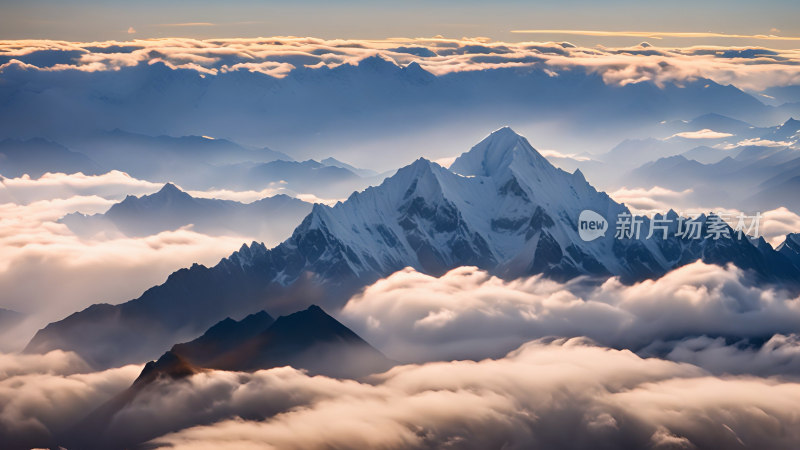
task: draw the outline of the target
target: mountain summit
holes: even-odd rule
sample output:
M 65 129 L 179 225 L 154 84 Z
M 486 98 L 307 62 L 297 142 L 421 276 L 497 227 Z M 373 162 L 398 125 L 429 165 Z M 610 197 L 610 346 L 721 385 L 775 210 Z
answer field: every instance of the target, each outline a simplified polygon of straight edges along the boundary
M 467 176 L 472 175 L 477 176 L 500 177 L 510 171 L 530 168 L 547 172 L 558 171 L 549 162 L 531 146 L 527 139 L 513 131 L 510 127 L 504 127 L 492 133 L 469 151 L 458 157 L 449 168 L 452 172 Z
M 214 325 L 201 336 L 191 342 L 176 344 L 156 361 L 152 361 L 145 366 L 136 383 L 145 383 L 162 376 L 178 377 L 204 369 L 213 369 L 235 371 L 252 371 L 288 365 L 311 373 L 337 377 L 354 378 L 386 370 L 394 364 L 351 330 L 323 311 L 319 306 L 311 305 L 307 309 L 274 319 L 264 311 L 250 315 L 240 321 L 227 318 Z
M 612 230 L 587 243 L 578 233 L 578 218 L 586 209 L 612 223 L 628 209 L 592 187 L 579 171 L 571 174 L 551 165 L 522 137 L 506 127 L 494 132 L 455 161 L 449 170 L 422 158 L 399 170 L 380 185 L 356 193 L 333 207 L 317 204 L 288 239 L 271 250 L 260 244 L 245 246 L 212 268 L 197 265 L 173 273 L 164 284 L 150 289 L 138 299 L 117 306 L 98 304 L 40 330 L 27 347 L 28 352 L 44 352 L 57 348 L 76 351 L 93 364 L 105 366 L 151 359 L 155 352 L 173 342 L 193 338 L 225 316 L 240 316 L 261 308 L 283 314 L 316 303 L 336 313 L 358 289 L 407 266 L 435 276 L 459 266 L 472 265 L 508 279 L 539 273 L 563 281 L 583 274 L 598 278 L 618 275 L 625 283 L 660 276 L 672 269 L 697 260 L 719 264 L 733 263 L 767 281 L 799 280 L 800 272 L 787 258 L 766 245 L 753 246 L 748 239 L 686 240 L 674 236 L 677 215 L 671 213 L 670 239 L 645 239 L 646 231 L 638 238 L 616 239 Z M 701 226 L 705 237 L 710 217 L 703 216 Z M 642 230 L 648 230 L 650 219 L 642 218 Z

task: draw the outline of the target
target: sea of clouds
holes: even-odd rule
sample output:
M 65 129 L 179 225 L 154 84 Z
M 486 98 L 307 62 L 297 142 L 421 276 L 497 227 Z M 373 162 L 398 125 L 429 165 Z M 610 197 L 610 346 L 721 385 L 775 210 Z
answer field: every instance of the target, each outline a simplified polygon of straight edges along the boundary
M 437 278 L 406 269 L 373 284 L 350 300 L 338 317 L 400 365 L 358 381 L 310 375 L 289 367 L 251 373 L 204 371 L 180 380 L 161 380 L 142 389 L 97 432 L 99 438 L 174 448 L 443 448 L 527 448 L 539 446 L 557 448 L 792 448 L 800 438 L 796 408 L 800 395 L 800 299 L 784 291 L 754 286 L 745 271 L 695 262 L 661 278 L 626 286 L 613 278 L 598 286 L 577 281 L 561 284 L 538 276 L 507 282 L 472 267 L 461 267 Z M 141 365 L 94 372 L 74 354 L 55 351 L 44 355 L 2 355 L 0 363 L 0 429 L 7 442 L 20 446 L 51 445 L 84 416 L 130 386 Z
M 707 78 L 724 85 L 731 84 L 743 89 L 760 91 L 770 87 L 800 84 L 800 74 L 797 70 L 800 54 L 797 50 L 778 50 L 765 48 L 700 46 L 684 48 L 665 48 L 645 44 L 627 48 L 579 47 L 567 42 L 498 42 L 483 38 L 467 38 L 457 39 L 433 38 L 370 40 L 331 40 L 303 37 L 272 37 L 204 40 L 182 38 L 84 43 L 48 40 L 0 41 L 0 71 L 13 67 L 29 70 L 56 71 L 70 70 L 89 71 L 111 71 L 140 64 L 161 62 L 172 68 L 190 69 L 207 76 L 242 70 L 261 73 L 280 79 L 297 68 L 331 68 L 344 64 L 357 64 L 362 59 L 377 55 L 404 65 L 416 61 L 426 70 L 437 75 L 454 72 L 497 68 L 538 66 L 548 70 L 551 76 L 558 76 L 561 71 L 577 68 L 600 74 L 607 83 L 621 85 L 649 81 L 660 84 Z

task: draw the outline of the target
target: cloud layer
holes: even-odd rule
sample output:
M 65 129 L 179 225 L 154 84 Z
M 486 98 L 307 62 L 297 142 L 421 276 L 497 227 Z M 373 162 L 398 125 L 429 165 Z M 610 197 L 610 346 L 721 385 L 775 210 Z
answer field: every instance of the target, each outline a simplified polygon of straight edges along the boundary
M 460 361 L 400 366 L 366 384 L 308 376 L 285 368 L 245 375 L 213 373 L 195 376 L 178 390 L 202 394 L 218 412 L 228 407 L 243 413 L 239 416 L 267 416 L 267 420 L 229 419 L 210 425 L 193 427 L 156 439 L 154 445 L 173 448 L 563 448 L 790 448 L 800 437 L 795 409 L 800 397 L 800 384 L 752 377 L 716 378 L 693 366 L 654 359 L 642 359 L 629 352 L 596 347 L 581 339 L 530 342 L 500 359 L 475 362 Z M 184 396 L 161 386 L 131 407 L 131 415 L 117 417 L 119 426 L 131 424 L 150 413 L 162 418 L 193 414 Z M 247 402 L 253 396 L 276 401 Z
M 141 366 L 128 366 L 95 373 L 88 372 L 88 367 L 76 354 L 57 351 L 42 355 L 24 355 L 0 354 L 0 440 L 5 448 L 25 448 L 55 446 L 55 436 L 66 429 L 88 412 L 129 386 L 141 370 Z
M 106 71 L 143 64 L 162 63 L 174 69 L 189 69 L 205 75 L 239 71 L 259 72 L 274 77 L 284 77 L 293 70 L 307 68 L 335 67 L 343 64 L 355 64 L 366 57 L 378 55 L 404 65 L 416 60 L 425 69 L 435 74 L 506 67 L 538 67 L 553 76 L 573 68 L 581 68 L 601 75 L 607 83 L 621 85 L 649 81 L 659 84 L 709 78 L 721 84 L 733 84 L 744 89 L 762 90 L 769 87 L 800 84 L 800 53 L 795 50 L 774 50 L 766 48 L 734 47 L 710 47 L 664 48 L 647 45 L 626 48 L 578 47 L 568 43 L 538 42 L 506 43 L 480 38 L 447 39 L 434 38 L 374 40 L 331 40 L 291 37 L 198 40 L 192 39 L 171 39 L 116 41 L 85 43 L 37 40 L 0 42 L 0 71 L 13 67 L 28 70 L 58 71 L 63 70 Z
M 453 361 L 399 366 L 361 381 L 313 377 L 289 367 L 246 373 L 208 370 L 180 380 L 160 380 L 148 385 L 110 419 L 105 428 L 93 430 L 92 442 L 134 443 L 152 439 L 150 445 L 157 448 L 271 448 L 294 449 L 323 448 L 637 448 L 667 449 L 758 448 L 793 448 L 800 439 L 796 406 L 800 400 L 800 383 L 793 380 L 752 376 L 715 376 L 694 365 L 638 356 L 629 351 L 601 347 L 584 338 L 532 340 L 500 358 L 477 361 Z M 69 353 L 28 356 L 0 355 L 0 367 L 25 365 L 25 370 L 0 375 L 0 435 L 11 448 L 63 444 L 71 428 L 89 412 L 127 387 L 142 367 L 132 366 L 95 373 L 81 373 L 82 362 Z M 731 347 L 728 354 L 746 353 Z
M 102 233 L 90 238 L 78 237 L 57 220 L 75 211 L 87 214 L 105 212 L 111 205 L 129 194 L 138 195 L 151 193 L 161 188 L 161 184 L 136 179 L 116 170 L 99 176 L 48 174 L 38 179 L 25 177 L 0 180 L 0 293 L 0 306 L 29 315 L 22 323 L 10 329 L 0 329 L 0 351 L 16 350 L 24 346 L 36 330 L 48 323 L 98 302 L 116 303 L 138 297 L 147 288 L 163 282 L 168 273 L 195 263 L 213 265 L 255 237 L 207 235 L 187 227 L 140 238 L 130 238 L 118 233 Z M 217 196 L 248 200 L 268 191 L 254 192 L 215 191 L 210 193 L 192 192 L 199 196 Z
M 349 301 L 340 315 L 345 322 L 390 357 L 403 361 L 422 361 L 496 357 L 528 340 L 550 336 L 571 337 L 586 336 L 605 346 L 630 349 L 646 354 L 666 354 L 684 340 L 705 335 L 736 340 L 769 338 L 776 333 L 800 333 L 800 300 L 784 292 L 752 286 L 746 273 L 732 266 L 722 267 L 697 262 L 677 269 L 656 280 L 650 280 L 627 286 L 612 278 L 597 286 L 576 281 L 564 284 L 538 277 L 506 281 L 472 267 L 460 267 L 438 278 L 419 273 L 409 268 L 377 282 Z M 797 347 L 794 338 L 790 337 L 767 347 L 781 350 L 764 357 L 790 353 Z M 695 342 L 687 346 L 712 353 L 714 342 Z M 739 373 L 748 369 L 719 362 L 715 369 Z M 771 370 L 794 373 L 794 365 L 776 364 Z
M 130 445 L 145 441 L 158 448 L 533 448 L 793 448 L 800 439 L 796 406 L 800 400 L 800 301 L 781 292 L 751 287 L 741 270 L 695 263 L 656 280 L 625 287 L 613 279 L 599 286 L 575 282 L 564 285 L 537 277 L 508 282 L 466 266 L 436 279 L 407 269 L 374 284 L 349 302 L 341 317 L 390 356 L 419 361 L 356 381 L 313 376 L 289 367 L 246 373 L 207 370 L 180 380 L 160 379 L 145 387 L 90 436 L 96 442 Z M 75 424 L 105 401 L 129 386 L 140 365 L 89 374 L 85 363 L 72 353 L 52 352 L 45 355 L 0 355 L 0 438 L 20 447 L 62 444 Z

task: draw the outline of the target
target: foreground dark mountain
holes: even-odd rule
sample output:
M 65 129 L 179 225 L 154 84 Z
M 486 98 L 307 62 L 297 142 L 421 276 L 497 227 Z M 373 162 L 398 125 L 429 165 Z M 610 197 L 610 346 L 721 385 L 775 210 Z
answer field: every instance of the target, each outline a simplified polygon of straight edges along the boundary
M 97 409 L 71 429 L 59 442 L 70 448 L 126 448 L 175 430 L 166 425 L 157 425 L 150 428 L 141 428 L 134 423 L 129 427 L 113 418 L 122 410 L 144 392 L 152 388 L 151 384 L 178 382 L 185 377 L 208 369 L 238 371 L 251 371 L 287 366 L 305 370 L 314 375 L 320 374 L 333 377 L 356 378 L 387 370 L 394 364 L 377 350 L 317 306 L 312 305 L 308 309 L 274 319 L 264 311 L 250 315 L 239 321 L 227 318 L 214 325 L 198 338 L 190 342 L 175 345 L 157 360 L 148 363 L 132 386 Z
M 289 366 L 307 370 L 311 373 L 337 377 L 355 378 L 386 370 L 393 364 L 377 350 L 317 306 L 313 305 L 305 310 L 281 317 L 275 320 L 264 311 L 249 316 L 237 322 L 228 318 L 216 324 L 198 338 L 189 342 L 176 345 L 157 360 L 147 364 L 136 383 L 146 383 L 162 376 L 178 377 L 186 370 L 210 369 L 240 371 L 251 371 L 283 366 Z
M 121 232 L 128 236 L 147 236 L 193 224 L 193 229 L 203 233 L 220 235 L 229 234 L 248 236 L 256 236 L 261 240 L 275 242 L 290 234 L 295 225 L 311 211 L 311 204 L 285 195 L 277 195 L 246 204 L 228 200 L 195 198 L 168 182 L 158 193 L 139 197 L 129 196 L 121 202 L 114 205 L 105 213 L 88 216 L 78 213 L 69 214 L 60 220 L 78 235 L 90 235 L 100 232 Z
M 283 314 L 316 303 L 336 312 L 361 287 L 407 266 L 436 276 L 458 266 L 475 265 L 507 279 L 539 273 L 561 280 L 585 274 L 600 279 L 618 275 L 625 283 L 660 276 L 672 269 L 699 260 L 716 264 L 733 263 L 752 272 L 757 281 L 790 284 L 800 281 L 800 272 L 786 257 L 765 244 L 758 247 L 732 233 L 717 240 L 708 238 L 708 217 L 701 217 L 702 231 L 699 239 L 676 238 L 677 216 L 672 212 L 668 239 L 646 239 L 650 221 L 644 218 L 640 237 L 616 239 L 612 228 L 617 216 L 629 210 L 590 186 L 579 171 L 571 174 L 554 167 L 523 138 L 506 128 L 498 130 L 455 161 L 449 170 L 422 158 L 404 168 L 378 186 L 367 189 L 332 207 L 317 204 L 289 239 L 271 250 L 257 243 L 242 248 L 212 268 L 197 265 L 173 273 L 164 284 L 150 289 L 139 298 L 120 305 L 97 304 L 39 331 L 27 347 L 27 352 L 43 352 L 56 348 L 76 351 L 94 364 L 102 367 L 151 359 L 172 342 L 193 338 L 223 317 L 243 315 L 261 308 Z M 578 234 L 578 216 L 587 208 L 608 219 L 611 229 L 602 237 L 586 242 Z

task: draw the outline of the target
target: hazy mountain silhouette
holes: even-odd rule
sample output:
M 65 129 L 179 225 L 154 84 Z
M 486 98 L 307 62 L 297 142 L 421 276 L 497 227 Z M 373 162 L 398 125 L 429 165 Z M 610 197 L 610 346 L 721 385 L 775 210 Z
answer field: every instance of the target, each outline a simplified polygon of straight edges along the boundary
M 10 178 L 19 177 L 26 173 L 33 178 L 37 178 L 48 172 L 74 173 L 81 172 L 88 175 L 97 174 L 105 172 L 99 164 L 82 153 L 74 152 L 59 144 L 40 138 L 35 138 L 26 140 L 8 139 L 0 141 L 0 175 Z
M 232 71 L 205 77 L 193 70 L 171 68 L 160 62 L 124 67 L 114 71 L 77 72 L 66 78 L 62 72 L 27 71 L 14 64 L 3 70 L 8 101 L 0 114 L 0 136 L 17 137 L 48 135 L 82 152 L 81 136 L 101 130 L 126 129 L 145 134 L 235 136 L 244 143 L 267 143 L 292 155 L 308 153 L 310 149 L 337 149 L 336 157 L 363 156 L 357 163 L 375 166 L 381 162 L 396 166 L 416 156 L 420 137 L 440 145 L 467 146 L 472 135 L 463 133 L 480 127 L 510 124 L 562 123 L 547 136 L 548 144 L 562 142 L 572 148 L 606 148 L 637 130 L 655 129 L 658 123 L 714 113 L 745 121 L 768 122 L 787 112 L 765 105 L 741 90 L 705 79 L 658 85 L 650 82 L 632 83 L 621 86 L 606 83 L 601 74 L 580 70 L 562 71 L 556 78 L 540 67 L 518 67 L 453 72 L 435 76 L 413 63 L 401 66 L 377 56 L 332 68 L 310 68 L 299 66 L 284 78 L 276 78 L 256 72 Z M 49 121 L 37 120 L 46 112 Z M 381 152 L 368 151 L 380 144 Z
M 88 236 L 101 232 L 121 232 L 128 236 L 146 236 L 169 230 L 174 230 L 192 224 L 194 230 L 208 234 L 252 236 L 264 241 L 275 242 L 284 239 L 311 209 L 311 204 L 285 195 L 279 195 L 244 204 L 236 201 L 200 198 L 195 198 L 168 182 L 158 193 L 139 197 L 129 196 L 119 203 L 115 204 L 105 213 L 92 215 L 77 213 L 70 214 L 59 220 L 80 236 Z

